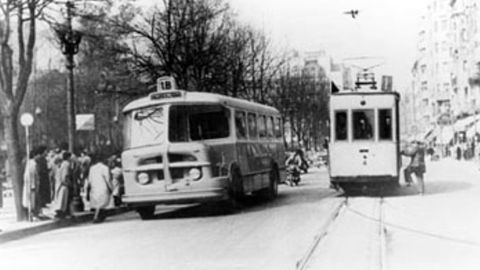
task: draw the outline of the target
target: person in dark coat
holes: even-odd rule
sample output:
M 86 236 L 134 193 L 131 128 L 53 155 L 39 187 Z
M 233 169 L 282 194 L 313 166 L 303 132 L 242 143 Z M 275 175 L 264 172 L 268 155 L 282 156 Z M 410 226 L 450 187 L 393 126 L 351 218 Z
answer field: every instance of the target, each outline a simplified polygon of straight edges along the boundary
M 423 176 L 426 171 L 425 160 L 425 148 L 423 144 L 419 141 L 414 140 L 409 148 L 405 150 L 401 151 L 401 154 L 411 157 L 410 163 L 404 170 L 404 175 L 407 185 L 410 185 L 412 182 L 411 174 L 414 173 L 418 184 L 420 188 L 420 193 L 423 195 L 425 191 L 424 182 Z
M 41 209 L 51 202 L 51 191 L 49 175 L 48 163 L 46 157 L 47 147 L 43 146 L 39 146 L 36 151 L 37 155 L 35 156 L 35 160 L 37 164 L 37 168 L 39 180 L 38 199 L 38 205 Z

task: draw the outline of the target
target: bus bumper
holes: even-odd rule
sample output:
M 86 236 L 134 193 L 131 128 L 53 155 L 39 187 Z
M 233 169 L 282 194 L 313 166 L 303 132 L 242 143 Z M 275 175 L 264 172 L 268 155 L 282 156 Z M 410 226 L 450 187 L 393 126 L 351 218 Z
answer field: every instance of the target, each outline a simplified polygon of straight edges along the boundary
M 153 194 L 131 195 L 124 195 L 122 198 L 122 202 L 126 203 L 129 206 L 142 206 L 160 204 L 177 204 L 200 203 L 205 202 L 218 201 L 226 199 L 228 195 L 227 190 L 223 188 L 210 188 L 212 189 L 207 189 L 187 191 L 179 191 L 159 193 Z

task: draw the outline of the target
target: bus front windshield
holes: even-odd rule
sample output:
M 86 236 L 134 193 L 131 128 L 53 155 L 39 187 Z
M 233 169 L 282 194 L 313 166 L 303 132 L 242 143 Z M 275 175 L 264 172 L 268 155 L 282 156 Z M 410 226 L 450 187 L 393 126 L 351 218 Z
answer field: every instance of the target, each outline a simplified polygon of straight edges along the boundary
M 149 145 L 160 144 L 165 141 L 166 128 L 165 113 L 164 107 L 159 106 L 157 107 L 153 107 L 145 108 L 132 112 L 128 118 L 127 116 L 128 121 L 127 125 L 129 128 L 127 132 L 131 136 L 127 136 L 128 140 L 129 147 L 136 147 Z

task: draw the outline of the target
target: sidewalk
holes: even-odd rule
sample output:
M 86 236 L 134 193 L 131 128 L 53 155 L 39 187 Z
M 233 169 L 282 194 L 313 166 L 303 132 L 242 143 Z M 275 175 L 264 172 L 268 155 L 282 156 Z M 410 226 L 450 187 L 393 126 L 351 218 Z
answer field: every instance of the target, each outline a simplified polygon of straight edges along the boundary
M 89 222 L 93 220 L 93 212 L 87 211 L 74 213 L 72 218 L 62 219 L 53 219 L 54 213 L 50 209 L 46 208 L 43 209 L 45 214 L 52 219 L 31 222 L 23 221 L 18 222 L 16 219 L 16 215 L 13 197 L 3 197 L 3 206 L 0 210 L 0 244 L 9 241 L 19 239 L 43 232 L 44 232 L 85 222 Z M 130 210 L 125 207 L 118 207 L 106 209 L 106 215 L 109 216 L 124 213 Z M 88 210 L 88 205 L 84 208 Z

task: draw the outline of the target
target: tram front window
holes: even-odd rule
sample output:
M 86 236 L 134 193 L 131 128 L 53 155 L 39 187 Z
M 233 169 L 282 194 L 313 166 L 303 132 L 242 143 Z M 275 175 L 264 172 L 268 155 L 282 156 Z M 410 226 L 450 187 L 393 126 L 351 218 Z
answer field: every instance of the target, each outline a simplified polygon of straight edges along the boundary
M 339 111 L 335 112 L 335 140 L 347 140 L 347 112 L 345 111 Z
M 374 112 L 373 108 L 368 110 L 359 110 L 353 111 L 353 139 L 358 140 L 372 140 L 373 138 L 374 131 L 372 127 L 372 123 L 374 123 Z
M 379 139 L 382 140 L 391 140 L 392 138 L 392 129 L 391 114 L 391 110 L 389 109 L 381 109 L 378 111 L 379 115 L 378 117 L 379 123 Z

